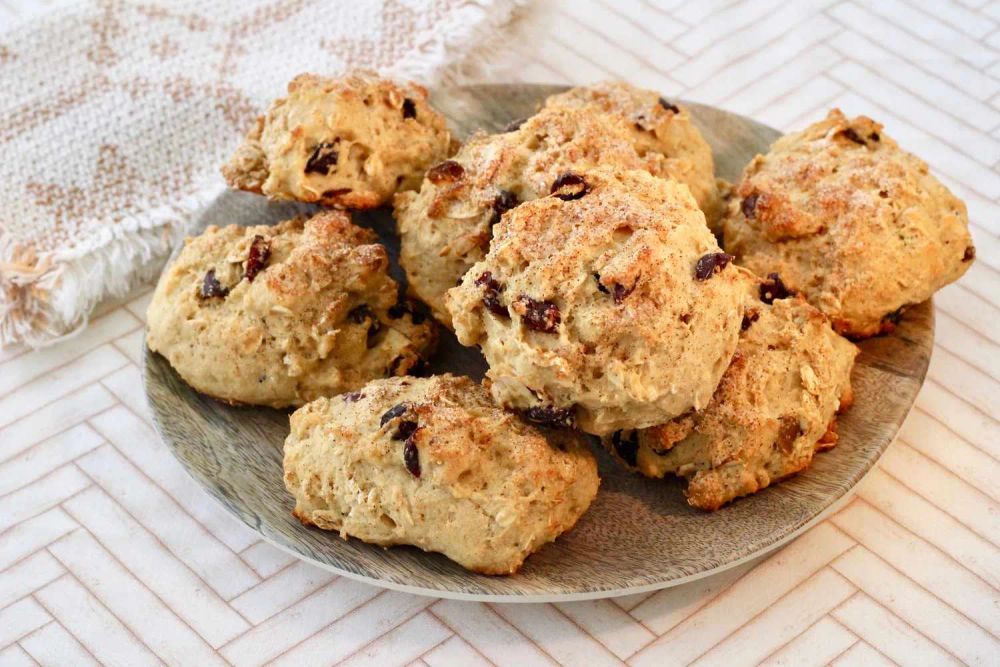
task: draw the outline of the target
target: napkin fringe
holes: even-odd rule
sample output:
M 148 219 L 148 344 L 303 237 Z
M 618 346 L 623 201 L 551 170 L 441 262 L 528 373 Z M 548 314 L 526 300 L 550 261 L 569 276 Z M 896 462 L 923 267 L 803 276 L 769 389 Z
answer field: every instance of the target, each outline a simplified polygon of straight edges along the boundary
M 69 252 L 37 255 L 17 244 L 8 235 L 0 236 L 0 294 L 4 295 L 0 312 L 0 345 L 13 341 L 20 341 L 33 348 L 46 347 L 74 337 L 87 326 L 91 310 L 102 300 L 109 297 L 121 297 L 158 274 L 171 251 L 183 238 L 201 211 L 225 189 L 215 178 L 179 203 L 160 207 L 122 220 L 94 243 L 78 247 Z

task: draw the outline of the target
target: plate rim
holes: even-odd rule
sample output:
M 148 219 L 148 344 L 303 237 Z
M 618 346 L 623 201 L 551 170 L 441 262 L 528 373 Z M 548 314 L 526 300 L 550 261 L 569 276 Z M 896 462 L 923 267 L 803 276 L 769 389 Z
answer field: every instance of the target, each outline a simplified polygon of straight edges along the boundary
M 585 591 L 577 593 L 510 594 L 498 593 L 476 593 L 408 585 L 353 572 L 313 558 L 291 548 L 270 537 L 266 532 L 235 510 L 219 495 L 214 487 L 203 484 L 198 475 L 184 458 L 180 457 L 164 433 L 157 412 L 151 409 L 152 422 L 157 435 L 190 478 L 230 515 L 257 534 L 262 540 L 281 551 L 321 569 L 360 582 L 386 589 L 428 597 L 475 602 L 520 603 L 541 603 L 568 602 L 612 598 L 658 591 L 690 583 L 719 574 L 770 554 L 782 548 L 843 508 L 854 496 L 858 488 L 873 472 L 887 449 L 898 439 L 899 429 L 857 480 L 820 512 L 786 535 L 758 550 L 718 566 L 695 573 L 662 581 L 625 588 Z M 156 354 L 147 347 L 144 336 L 142 343 L 142 380 L 144 392 L 148 398 L 146 366 L 151 355 Z M 919 393 L 919 388 L 906 410 L 904 420 L 912 410 L 916 397 Z M 926 367 L 920 377 L 921 389 L 926 379 Z M 933 303 L 929 303 L 931 320 L 935 321 Z M 370 548 L 386 548 L 371 544 Z M 932 340 L 936 329 L 932 326 Z
M 893 434 L 882 448 L 869 460 L 856 481 L 836 495 L 831 492 L 832 500 L 828 505 L 788 533 L 754 551 L 717 566 L 697 572 L 660 581 L 622 588 L 546 593 L 478 593 L 405 584 L 351 571 L 316 559 L 274 539 L 262 526 L 231 505 L 216 485 L 206 483 L 202 476 L 178 450 L 167 436 L 158 411 L 153 407 L 148 382 L 150 377 L 149 362 L 155 353 L 149 350 L 144 334 L 141 344 L 141 373 L 143 390 L 156 434 L 192 480 L 226 510 L 268 544 L 305 562 L 348 579 L 387 589 L 423 596 L 464 601 L 511 603 L 541 603 L 592 600 L 652 592 L 686 584 L 718 574 L 763 557 L 782 548 L 844 507 L 852 499 L 858 488 L 871 474 L 886 451 L 898 438 L 902 424 L 910 413 L 924 384 L 933 352 L 936 332 L 936 311 L 931 297 L 926 303 L 930 337 L 926 363 L 913 378 L 919 382 Z M 454 87 L 458 89 L 495 89 L 510 85 L 541 88 L 568 87 L 556 84 L 485 83 Z M 679 99 L 683 104 L 739 117 L 753 124 L 775 130 L 757 120 L 713 106 Z M 181 248 L 181 243 L 171 254 L 165 266 L 172 262 Z M 376 545 L 367 545 L 371 548 L 386 548 Z

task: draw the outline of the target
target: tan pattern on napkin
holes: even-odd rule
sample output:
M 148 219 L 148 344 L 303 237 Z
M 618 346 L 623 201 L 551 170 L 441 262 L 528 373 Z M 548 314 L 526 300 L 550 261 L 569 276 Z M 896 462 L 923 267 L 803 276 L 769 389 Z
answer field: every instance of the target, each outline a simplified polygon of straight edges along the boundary
M 217 170 L 253 117 L 300 71 L 338 72 L 350 66 L 374 67 L 387 74 L 434 82 L 476 48 L 482 48 L 510 14 L 514 0 L 427 0 L 337 3 L 314 0 L 223 0 L 210 5 L 190 0 L 165 4 L 105 0 L 82 3 L 0 36 L 0 149 L 7 157 L 0 167 L 0 345 L 20 341 L 41 345 L 84 324 L 91 306 L 106 295 L 123 293 L 138 280 L 152 276 L 197 211 L 223 187 Z

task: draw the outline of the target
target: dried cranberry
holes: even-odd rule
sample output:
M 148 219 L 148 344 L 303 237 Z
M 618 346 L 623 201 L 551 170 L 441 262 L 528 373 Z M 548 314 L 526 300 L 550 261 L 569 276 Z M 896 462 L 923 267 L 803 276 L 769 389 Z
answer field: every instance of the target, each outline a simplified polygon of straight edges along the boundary
M 509 319 L 509 312 L 507 308 L 500 300 L 500 293 L 504 290 L 498 281 L 494 279 L 491 273 L 487 271 L 480 275 L 475 281 L 475 285 L 483 288 L 483 304 L 489 311 L 496 315 Z
M 416 421 L 401 421 L 398 426 L 396 431 L 391 437 L 392 440 L 405 440 L 419 427 Z
M 256 277 L 266 266 L 271 254 L 270 246 L 270 242 L 260 235 L 256 235 L 251 244 L 247 261 L 244 273 L 245 278 L 252 283 Z
M 788 288 L 782 281 L 778 273 L 770 273 L 760 286 L 759 291 L 761 301 L 768 304 L 772 304 L 774 300 L 787 298 L 796 295 L 795 291 Z
M 383 414 L 380 419 L 380 426 L 385 426 L 385 424 L 403 414 L 412 407 L 410 403 L 406 402 L 403 402 L 392 407 Z
M 760 315 L 758 311 L 754 310 L 746 313 L 743 318 L 741 325 L 741 330 L 745 331 L 750 328 L 751 325 L 759 319 Z
M 402 299 L 388 309 L 387 314 L 393 319 L 398 319 L 409 313 L 413 323 L 418 325 L 424 322 L 428 315 L 428 311 L 425 305 L 410 299 Z
M 865 141 L 854 129 L 850 127 L 840 131 L 838 134 L 851 141 L 860 145 L 866 145 Z
M 229 294 L 229 289 L 222 286 L 217 279 L 214 269 L 210 269 L 205 275 L 203 281 L 200 291 L 201 298 L 224 298 Z
M 464 176 L 464 169 L 461 164 L 452 160 L 446 160 L 432 167 L 427 173 L 427 177 L 433 184 L 438 185 L 458 181 Z
M 615 303 L 619 305 L 634 291 L 638 281 L 638 278 L 632 285 L 631 287 L 625 287 L 624 285 L 616 283 L 613 288 L 613 299 Z
M 349 319 L 356 324 L 367 324 L 367 348 L 373 348 L 375 343 L 374 339 L 381 330 L 382 326 L 377 316 L 368 305 L 363 304 L 351 310 L 348 314 Z
M 522 411 L 524 418 L 532 422 L 548 426 L 564 426 L 569 427 L 573 426 L 574 420 L 574 407 L 560 408 L 552 406 L 534 406 Z
M 352 392 L 343 394 L 343 398 L 345 402 L 352 403 L 356 402 L 365 397 L 363 393 L 359 392 Z
M 734 256 L 723 252 L 705 254 L 697 261 L 695 271 L 695 278 L 699 281 L 705 281 L 712 277 L 715 273 L 720 272 L 734 259 Z
M 973 260 L 976 256 L 976 250 L 974 246 L 968 246 L 965 250 L 962 259 L 963 262 L 968 262 Z
M 419 453 L 412 435 L 406 439 L 403 451 L 403 457 L 405 466 L 410 473 L 415 477 L 419 478 L 421 475 L 421 468 L 419 460 Z
M 542 301 L 536 300 L 526 295 L 521 295 L 517 300 L 524 308 L 523 322 L 529 329 L 545 333 L 556 333 L 561 322 L 561 314 L 555 303 L 546 300 Z
M 411 320 L 413 323 L 418 325 L 423 323 L 429 315 L 429 310 L 424 304 L 413 301 L 411 301 L 409 305 L 409 311 L 411 315 Z
M 755 215 L 755 209 L 759 195 L 758 193 L 753 193 L 741 201 L 741 211 L 747 219 L 752 219 Z
M 637 457 L 639 444 L 637 431 L 631 431 L 626 438 L 621 431 L 616 431 L 612 436 L 612 442 L 615 452 L 624 462 L 633 467 L 637 466 Z
M 517 130 L 525 123 L 528 118 L 524 117 L 522 118 L 516 119 L 510 122 L 503 128 L 502 132 L 507 133 L 512 132 Z
M 402 114 L 404 119 L 412 118 L 416 118 L 417 112 L 415 102 L 409 98 L 405 98 L 402 105 Z
M 556 179 L 552 184 L 550 192 L 557 197 L 566 201 L 578 199 L 584 196 L 589 191 L 589 187 L 583 177 L 577 174 L 570 172 L 565 172 Z
M 339 143 L 339 138 L 333 142 L 324 142 L 317 145 L 307 161 L 305 168 L 305 173 L 320 173 L 324 175 L 328 175 L 333 167 L 337 165 L 339 156 L 339 152 L 337 148 Z
M 672 112 L 676 114 L 680 113 L 680 109 L 675 105 L 671 103 L 661 96 L 658 101 L 659 105 L 664 109 Z
M 491 227 L 501 220 L 503 213 L 516 207 L 520 202 L 517 196 L 512 192 L 505 190 L 500 190 L 493 202 L 492 206 L 493 210 L 493 214 L 489 223 Z
M 597 282 L 597 287 L 600 292 L 606 294 L 610 293 L 607 287 L 605 287 L 601 281 L 600 274 L 595 272 L 593 275 L 594 278 Z
M 362 324 L 369 319 L 376 319 L 374 314 L 370 307 L 364 304 L 354 307 L 348 314 L 348 316 L 355 324 Z

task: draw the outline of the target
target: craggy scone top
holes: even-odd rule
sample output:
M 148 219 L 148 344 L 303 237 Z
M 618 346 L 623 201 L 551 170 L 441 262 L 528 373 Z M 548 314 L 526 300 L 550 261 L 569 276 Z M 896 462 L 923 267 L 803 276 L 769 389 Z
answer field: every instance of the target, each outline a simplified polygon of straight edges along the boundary
M 318 397 L 354 389 L 374 378 L 404 374 L 420 361 L 436 339 L 433 322 L 415 314 L 409 304 L 397 302 L 398 285 L 387 275 L 388 259 L 385 248 L 375 242 L 375 233 L 353 225 L 345 211 L 327 211 L 311 218 L 287 220 L 276 225 L 210 227 L 201 235 L 187 239 L 184 249 L 161 277 L 148 310 L 148 346 L 165 357 L 187 383 L 200 392 L 231 402 L 281 407 L 301 404 Z
M 526 557 L 573 526 L 595 498 L 599 482 L 595 460 L 582 436 L 567 430 L 542 430 L 527 424 L 514 414 L 497 408 L 481 385 L 465 377 L 444 375 L 427 378 L 398 378 L 374 381 L 355 392 L 311 403 L 291 415 L 291 430 L 284 447 L 285 485 L 296 499 L 295 514 L 302 522 L 381 545 L 408 544 L 443 554 L 467 568 L 485 574 L 511 574 L 518 570 Z
M 649 429 L 617 432 L 603 442 L 625 464 L 652 478 L 673 474 L 689 479 L 686 495 L 691 506 L 713 510 L 737 497 L 753 493 L 808 466 L 816 451 L 836 445 L 836 414 L 852 402 L 850 375 L 858 348 L 832 330 L 828 319 L 799 296 L 791 296 L 772 281 L 752 282 L 751 304 L 747 308 L 736 353 L 707 407 Z
M 645 170 L 664 176 L 664 158 L 657 154 L 639 156 L 627 131 L 604 115 L 576 109 L 559 108 L 540 112 L 509 131 L 493 135 L 476 134 L 450 159 L 434 166 L 428 171 L 419 192 L 403 192 L 396 195 L 394 202 L 397 227 L 401 240 L 400 261 L 406 272 L 411 292 L 429 305 L 436 318 L 450 327 L 451 319 L 444 302 L 445 293 L 454 286 L 471 266 L 482 259 L 488 250 L 494 226 L 505 212 L 524 202 L 548 195 L 559 176 L 567 171 L 591 169 L 602 165 Z
M 231 187 L 263 194 L 273 199 L 312 202 L 332 206 L 362 209 L 375 208 L 390 200 L 395 191 L 417 188 L 427 167 L 447 156 L 451 137 L 443 117 L 429 105 L 427 90 L 413 83 L 399 84 L 366 72 L 353 72 L 335 80 L 305 73 L 289 82 L 287 97 L 275 100 L 265 115 L 259 118 L 222 172 Z
M 928 299 L 936 290 L 959 278 L 969 267 L 976 253 L 969 234 L 966 206 L 930 173 L 926 164 L 883 133 L 881 125 L 862 115 L 850 120 L 834 108 L 824 120 L 777 140 L 768 154 L 756 156 L 745 169 L 723 223 L 725 248 L 743 265 L 762 276 L 778 273 L 782 281 L 830 317 L 836 331 L 861 338 L 890 330 L 901 309 Z
M 480 346 L 488 364 L 492 395 L 500 405 L 523 410 L 528 417 L 543 422 L 576 423 L 582 430 L 599 435 L 621 429 L 651 426 L 707 404 L 736 347 L 746 294 L 747 273 L 727 267 L 729 256 L 721 252 L 688 188 L 640 171 L 598 170 L 566 174 L 556 182 L 553 195 L 517 206 L 497 224 L 488 255 L 467 272 L 460 286 L 448 292 L 447 302 L 460 343 Z
M 688 186 L 706 217 L 709 226 L 714 229 L 723 207 L 715 176 L 713 156 L 709 145 L 693 122 L 689 111 L 683 106 L 667 100 L 655 91 L 635 87 L 621 81 L 612 81 L 574 88 L 546 99 L 545 108 L 569 108 L 601 113 L 620 125 L 631 138 L 632 143 L 639 155 L 645 157 L 651 154 L 661 155 L 665 158 L 657 175 L 676 180 Z

